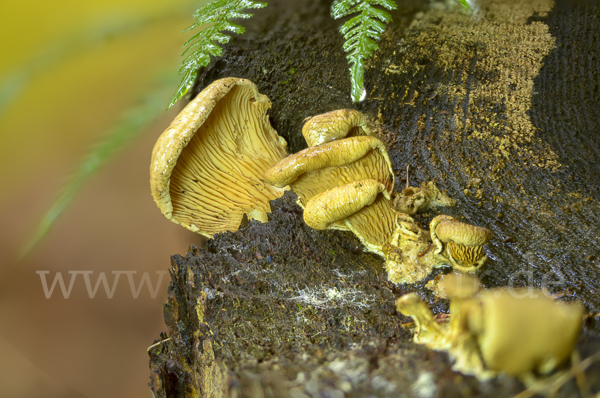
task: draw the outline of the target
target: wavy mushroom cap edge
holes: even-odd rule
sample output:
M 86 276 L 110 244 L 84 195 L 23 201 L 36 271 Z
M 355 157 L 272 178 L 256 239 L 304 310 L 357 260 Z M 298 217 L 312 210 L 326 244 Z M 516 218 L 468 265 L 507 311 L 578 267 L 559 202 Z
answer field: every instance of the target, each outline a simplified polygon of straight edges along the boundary
M 270 212 L 269 201 L 282 196 L 283 190 L 263 184 L 264 171 L 287 156 L 287 144 L 270 125 L 266 112 L 271 106 L 270 100 L 259 92 L 255 84 L 245 79 L 231 77 L 218 80 L 208 86 L 180 112 L 158 139 L 153 149 L 150 168 L 150 182 L 152 195 L 157 205 L 165 217 L 187 229 L 210 238 L 216 233 L 237 230 L 244 215 L 251 219 L 267 222 L 266 212 Z

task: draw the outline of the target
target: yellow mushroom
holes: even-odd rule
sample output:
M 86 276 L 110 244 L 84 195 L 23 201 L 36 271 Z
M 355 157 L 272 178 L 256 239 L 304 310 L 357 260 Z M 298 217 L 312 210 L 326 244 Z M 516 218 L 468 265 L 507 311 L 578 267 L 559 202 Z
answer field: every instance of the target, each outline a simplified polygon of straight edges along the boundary
M 374 202 L 380 192 L 389 200 L 389 195 L 384 185 L 374 180 L 361 180 L 323 192 L 311 198 L 306 205 L 303 216 L 307 225 L 313 228 L 321 230 L 326 229 L 332 224 L 338 221 L 346 219 Z
M 526 289 L 518 289 L 514 291 L 506 290 L 482 291 L 474 299 L 472 310 L 466 314 L 470 332 L 475 336 L 486 368 L 495 371 L 502 371 L 512 375 L 517 375 L 532 371 L 544 374 L 548 373 L 569 358 L 580 331 L 583 313 L 583 308 L 579 303 L 569 304 L 557 301 L 543 294 L 542 290 L 535 290 L 535 298 L 523 297 L 528 293 Z
M 488 243 L 491 239 L 493 235 L 491 231 L 485 228 L 474 226 L 460 222 L 452 217 L 444 215 L 436 216 L 431 222 L 430 227 L 431 238 L 436 247 L 436 253 L 445 255 L 450 261 L 455 269 L 462 271 L 472 271 L 477 269 L 483 265 L 487 258 L 483 253 L 483 245 Z
M 390 195 L 393 191 L 394 177 L 390 161 L 384 144 L 375 137 L 358 135 L 371 132 L 362 127 L 358 132 L 354 130 L 368 119 L 355 111 L 342 110 L 314 117 L 305 124 L 303 132 L 311 147 L 289 156 L 265 172 L 265 181 L 280 189 L 289 185 L 298 196 L 298 204 L 304 208 L 304 219 L 309 226 L 318 229 L 332 229 L 349 230 L 357 236 L 368 250 L 384 257 L 389 280 L 395 283 L 413 283 L 427 276 L 434 267 L 446 264 L 449 260 L 429 250 L 431 242 L 427 233 L 417 226 L 412 218 L 393 209 Z M 350 133 L 355 136 L 343 138 Z
M 266 112 L 271 106 L 269 99 L 258 92 L 257 86 L 248 80 L 236 78 L 225 78 L 213 82 L 186 106 L 159 138 L 153 149 L 150 170 L 151 191 L 154 199 L 163 214 L 170 220 L 192 231 L 208 237 L 220 232 L 237 230 L 245 213 L 250 218 L 265 222 L 270 208 L 269 201 L 278 198 L 283 194 L 283 190 L 263 183 L 265 170 L 287 156 L 286 143 L 270 125 Z
M 414 187 L 406 187 L 399 193 L 395 193 L 392 198 L 394 208 L 398 211 L 412 216 L 418 212 L 423 212 L 441 207 L 452 206 L 456 204 L 455 200 L 450 198 L 443 192 L 439 190 L 433 181 L 423 182 L 420 188 Z
M 309 147 L 316 146 L 330 141 L 347 137 L 363 135 L 371 135 L 372 131 L 366 116 L 359 111 L 346 109 L 342 109 L 315 116 L 309 119 L 303 127 L 302 133 Z
M 383 143 L 374 137 L 361 136 L 337 140 L 309 148 L 287 157 L 265 172 L 265 182 L 279 188 L 283 188 L 289 185 L 298 196 L 298 204 L 304 208 L 313 197 L 325 192 L 357 181 L 370 179 L 383 184 L 388 195 L 393 190 L 394 180 L 391 164 Z M 329 228 L 335 229 L 348 230 L 348 226 L 342 221 L 330 223 Z
M 448 292 L 451 297 L 450 324 L 438 325 L 433 315 L 419 298 L 413 294 L 401 297 L 396 302 L 397 309 L 405 315 L 413 317 L 416 323 L 415 342 L 426 345 L 433 349 L 447 351 L 455 361 L 454 369 L 484 379 L 495 376 L 499 372 L 525 377 L 533 373 L 549 373 L 566 360 L 572 352 L 581 328 L 583 308 L 579 303 L 565 303 L 556 301 L 538 289 L 495 289 L 477 292 L 477 280 L 464 281 L 462 277 L 451 277 L 449 284 L 461 283 L 463 286 L 450 286 Z
M 401 297 L 396 300 L 396 307 L 399 312 L 407 316 L 411 316 L 415 322 L 415 333 L 413 338 L 416 343 L 426 345 L 431 348 L 439 350 L 446 349 L 450 347 L 447 337 L 444 330 L 436 321 L 433 314 L 427 305 L 422 301 L 416 293 L 410 293 Z
M 293 190 L 298 194 L 304 205 L 312 196 L 337 186 L 344 185 L 353 181 L 365 179 L 374 179 L 384 184 L 389 194 L 393 189 L 394 177 L 390 161 L 384 144 L 376 138 L 368 136 L 360 136 L 325 143 L 315 147 L 311 147 L 289 156 L 266 171 L 264 179 L 267 183 L 279 188 L 291 185 Z
M 431 244 L 428 234 L 416 225 L 412 218 L 394 210 L 384 185 L 374 180 L 361 180 L 323 192 L 309 200 L 304 211 L 304 217 L 306 224 L 316 229 L 334 228 L 351 230 L 361 241 L 366 249 L 385 258 L 385 264 L 389 280 L 395 283 L 415 283 L 430 274 L 434 267 L 446 264 L 447 259 L 428 250 Z

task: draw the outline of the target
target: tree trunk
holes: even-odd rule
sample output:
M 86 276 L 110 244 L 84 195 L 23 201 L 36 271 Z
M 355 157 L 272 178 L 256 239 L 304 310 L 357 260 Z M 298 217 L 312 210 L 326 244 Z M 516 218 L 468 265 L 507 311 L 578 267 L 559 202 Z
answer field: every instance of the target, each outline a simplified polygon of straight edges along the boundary
M 546 287 L 566 301 L 580 300 L 589 312 L 578 348 L 584 357 L 599 348 L 600 294 L 600 92 L 600 6 L 593 4 L 554 4 L 550 1 L 486 0 L 473 17 L 454 4 L 401 0 L 375 57 L 368 63 L 365 75 L 367 99 L 359 104 L 351 104 L 349 72 L 338 25 L 329 15 L 330 0 L 273 1 L 244 24 L 248 31 L 235 39 L 198 79 L 197 92 L 217 78 L 231 76 L 249 79 L 274 103 L 270 113 L 273 127 L 287 140 L 292 153 L 307 147 L 300 131 L 305 118 L 337 109 L 355 108 L 369 115 L 380 127 L 379 137 L 386 143 L 396 174 L 396 190 L 401 191 L 409 164 L 411 186 L 434 179 L 458 205 L 415 217 L 424 226 L 437 214 L 448 214 L 493 231 L 496 238 L 485 249 L 490 260 L 479 275 L 484 287 L 515 286 Z M 151 389 L 155 397 L 222 396 L 290 397 L 397 396 L 512 396 L 524 387 L 510 376 L 484 382 L 452 371 L 447 355 L 413 344 L 411 334 L 400 325 L 412 321 L 395 312 L 394 299 L 413 290 L 428 302 L 435 314 L 448 312 L 448 300 L 438 299 L 425 286 L 439 271 L 417 285 L 396 285 L 388 281 L 382 258 L 364 252 L 359 240 L 349 232 L 313 230 L 306 226 L 292 192 L 273 202 L 269 224 L 255 222 L 235 233 L 224 233 L 209 241 L 207 250 L 190 249 L 186 257 L 172 256 L 172 281 L 164 311 L 169 333 L 150 347 Z M 589 368 L 592 391 L 599 391 L 600 369 Z M 578 394 L 573 380 L 561 388 L 561 397 Z

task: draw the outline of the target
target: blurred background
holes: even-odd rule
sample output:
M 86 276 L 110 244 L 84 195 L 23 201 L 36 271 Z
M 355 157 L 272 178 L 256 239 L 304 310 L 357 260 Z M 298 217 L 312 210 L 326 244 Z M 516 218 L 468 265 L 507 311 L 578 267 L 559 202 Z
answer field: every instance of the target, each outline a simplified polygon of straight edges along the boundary
M 155 206 L 149 191 L 149 160 L 154 141 L 182 107 L 184 100 L 168 112 L 166 107 L 180 80 L 177 74 L 183 43 L 192 35 L 179 32 L 192 23 L 192 12 L 207 0 L 87 0 L 58 0 L 51 2 L 36 0 L 0 1 L 0 37 L 2 41 L 0 67 L 0 397 L 149 397 L 147 349 L 165 328 L 162 315 L 169 280 L 170 254 L 185 253 L 189 244 L 199 244 L 201 238 L 166 220 Z M 89 178 L 39 246 L 22 261 L 19 254 L 45 214 L 93 146 L 124 126 L 136 137 Z M 91 299 L 82 274 L 74 276 L 71 294 L 65 299 L 58 283 L 47 299 L 41 277 L 45 275 L 49 289 L 59 271 L 68 289 L 72 276 L 69 271 L 88 271 L 92 288 L 103 271 L 111 288 L 115 277 L 112 271 L 129 271 L 140 296 L 135 299 L 126 274 L 121 275 L 111 299 L 102 285 Z M 157 293 L 154 297 L 147 285 L 138 288 L 145 272 Z

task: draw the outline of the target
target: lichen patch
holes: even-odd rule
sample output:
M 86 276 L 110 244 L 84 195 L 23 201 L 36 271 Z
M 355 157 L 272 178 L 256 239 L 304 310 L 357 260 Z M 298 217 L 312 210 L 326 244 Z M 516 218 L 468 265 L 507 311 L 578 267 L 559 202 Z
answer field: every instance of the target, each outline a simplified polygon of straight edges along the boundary
M 433 63 L 439 70 L 451 77 L 433 87 L 436 96 L 442 97 L 453 109 L 449 118 L 450 129 L 446 132 L 458 141 L 477 140 L 489 148 L 489 153 L 500 161 L 518 158 L 523 160 L 523 166 L 557 170 L 561 167 L 555 152 L 547 145 L 545 151 L 534 151 L 532 147 L 540 142 L 528 113 L 532 106 L 532 97 L 534 93 L 534 80 L 542 67 L 545 58 L 556 44 L 545 23 L 531 19 L 542 17 L 552 9 L 553 2 L 549 0 L 535 0 L 527 1 L 511 0 L 503 2 L 485 2 L 474 15 L 469 15 L 454 8 L 433 7 L 419 18 L 415 19 L 397 44 L 396 58 L 384 67 L 383 73 L 399 75 L 399 79 L 410 81 Z M 415 101 L 427 101 L 418 94 L 426 87 L 418 87 L 414 90 L 405 87 L 398 94 L 407 105 L 414 105 Z

